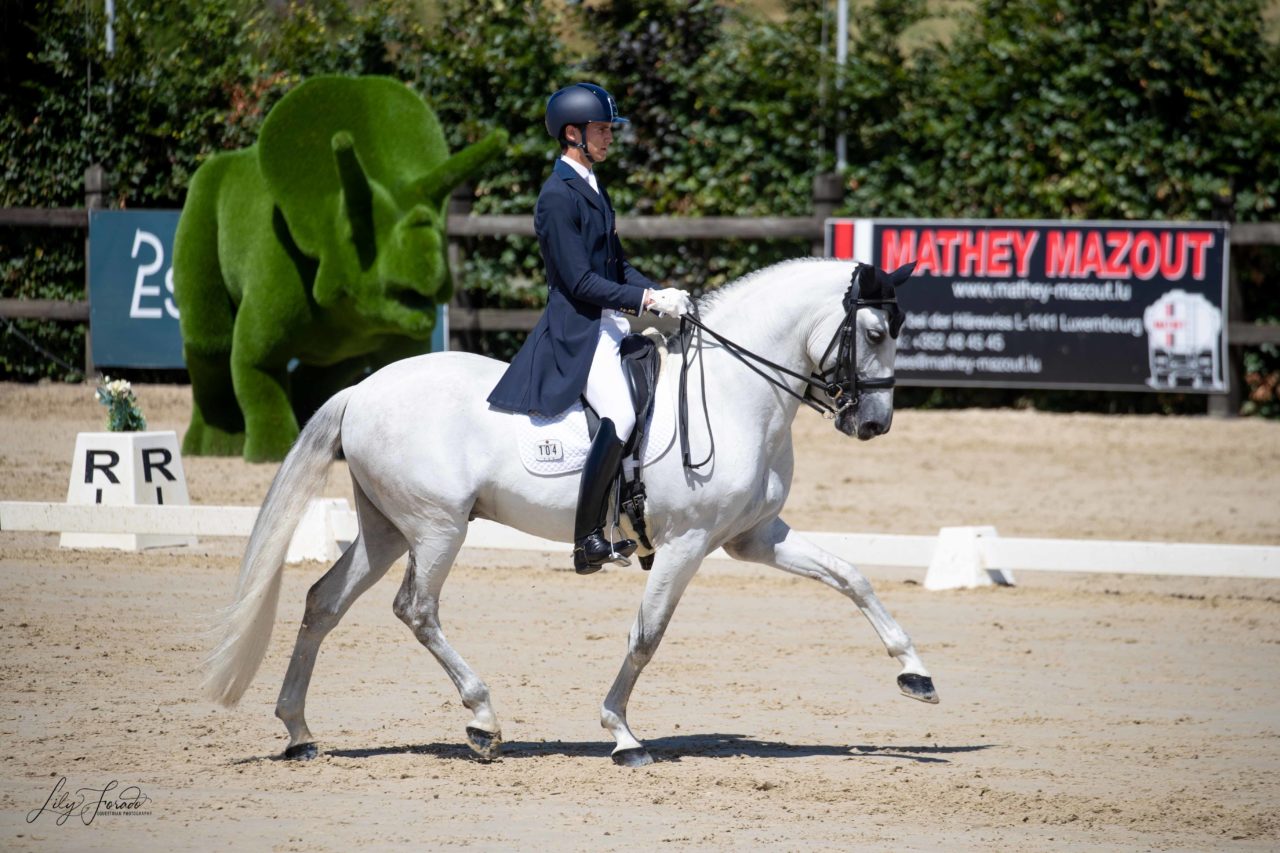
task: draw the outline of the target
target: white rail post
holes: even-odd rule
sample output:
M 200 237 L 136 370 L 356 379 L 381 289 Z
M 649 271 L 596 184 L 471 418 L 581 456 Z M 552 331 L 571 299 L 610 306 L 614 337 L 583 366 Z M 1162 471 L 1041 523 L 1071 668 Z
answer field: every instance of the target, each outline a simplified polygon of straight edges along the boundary
M 973 526 L 969 527 L 947 527 L 940 530 L 936 547 L 929 565 L 924 583 L 925 589 L 936 590 L 970 588 L 995 584 L 1015 585 L 1011 571 L 987 567 L 978 540 L 982 538 L 997 538 L 998 534 L 994 526 Z
M 332 563 L 342 554 L 343 546 L 335 526 L 334 515 L 338 513 L 350 513 L 350 507 L 345 499 L 329 498 L 312 499 L 294 532 L 287 552 L 286 563 L 293 563 L 314 560 Z

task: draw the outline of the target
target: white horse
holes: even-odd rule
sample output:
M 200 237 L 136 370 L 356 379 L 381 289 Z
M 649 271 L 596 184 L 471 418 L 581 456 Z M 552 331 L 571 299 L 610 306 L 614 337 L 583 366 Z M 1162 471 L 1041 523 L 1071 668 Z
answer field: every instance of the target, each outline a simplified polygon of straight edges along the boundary
M 237 702 L 258 670 L 272 631 L 287 544 L 309 500 L 320 488 L 339 449 L 349 464 L 360 531 L 356 540 L 308 593 L 305 613 L 275 710 L 290 734 L 286 758 L 312 757 L 317 750 L 303 715 L 306 694 L 320 644 L 354 602 L 408 551 L 407 570 L 392 608 L 445 669 L 473 717 L 466 729 L 469 745 L 484 760 L 496 756 L 502 740 L 487 686 L 447 641 L 438 618 L 438 598 L 472 518 L 487 518 L 549 539 L 571 542 L 578 477 L 541 477 L 525 472 L 515 447 L 517 416 L 492 409 L 484 401 L 505 365 L 473 354 L 441 352 L 396 362 L 330 399 L 309 421 L 274 479 L 248 543 L 234 602 L 221 620 L 222 642 L 207 659 L 206 696 L 227 706 Z M 732 556 L 822 581 L 849 597 L 869 620 L 889 653 L 902 665 L 897 684 L 907 697 L 937 703 L 931 678 L 906 632 L 894 621 L 857 568 L 795 535 L 780 516 L 794 472 L 791 425 L 801 402 L 792 394 L 804 391 L 803 381 L 766 366 L 777 386 L 755 375 L 725 347 L 707 342 L 700 350 L 703 371 L 689 370 L 690 430 L 694 448 L 709 448 L 700 396 L 705 393 L 716 453 L 709 467 L 690 472 L 674 448 L 645 468 L 648 527 L 657 552 L 620 671 L 602 704 L 601 723 L 617 741 L 612 756 L 617 764 L 637 767 L 653 760 L 628 726 L 626 705 L 640 674 L 655 652 L 684 589 L 708 554 L 721 546 Z M 850 262 L 803 260 L 777 264 L 722 289 L 701 304 L 701 318 L 708 328 L 802 377 L 830 366 L 838 329 L 852 329 L 848 366 L 868 389 L 833 419 L 838 431 L 865 439 L 888 431 L 892 416 L 892 372 L 897 337 L 883 304 L 841 307 L 856 266 Z M 679 358 L 667 358 L 659 388 L 659 410 L 673 405 L 663 387 L 678 382 Z

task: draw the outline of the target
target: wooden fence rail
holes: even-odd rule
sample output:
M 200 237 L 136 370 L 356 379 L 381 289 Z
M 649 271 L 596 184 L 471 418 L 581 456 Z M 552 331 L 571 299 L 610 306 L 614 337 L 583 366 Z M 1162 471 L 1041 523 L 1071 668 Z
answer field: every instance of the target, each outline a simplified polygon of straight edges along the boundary
M 619 233 L 629 239 L 682 240 L 708 240 L 731 239 L 760 240 L 778 239 L 809 240 L 813 255 L 823 254 L 824 224 L 841 200 L 842 188 L 837 175 L 818 175 L 813 184 L 813 216 L 780 217 L 691 217 L 619 216 L 617 222 Z M 463 188 L 452 200 L 447 225 L 450 238 L 450 262 L 456 269 L 461 264 L 463 239 L 512 236 L 534 237 L 533 218 L 528 215 L 470 215 L 471 199 L 469 188 Z M 100 166 L 92 166 L 86 173 L 86 206 L 82 208 L 0 208 L 0 227 L 43 227 L 87 229 L 90 209 L 101 206 L 106 180 Z M 474 309 L 455 300 L 450 307 L 450 331 L 455 343 L 485 331 L 531 331 L 541 312 L 533 309 Z M 0 299 L 0 317 L 83 322 L 89 320 L 89 301 Z M 1233 348 L 1280 343 L 1280 325 L 1254 323 L 1244 317 L 1233 272 L 1227 308 L 1229 345 Z M 1280 222 L 1232 224 L 1229 233 L 1231 246 L 1280 245 Z M 1229 414 L 1239 409 L 1240 381 L 1234 364 L 1229 371 L 1230 392 L 1210 397 L 1209 409 L 1214 414 Z M 86 375 L 94 371 L 86 345 Z
M 823 221 L 810 217 L 696 217 L 618 216 L 617 223 L 619 234 L 629 239 L 807 239 L 820 242 L 823 238 Z M 533 217 L 526 215 L 454 215 L 448 217 L 448 232 L 451 238 L 471 237 L 534 236 Z
M 811 217 L 769 217 L 747 218 L 723 217 L 632 217 L 618 217 L 618 232 L 629 239 L 807 239 L 821 243 L 824 222 Z M 474 332 L 531 330 L 541 312 L 533 309 L 472 309 L 454 304 L 451 308 L 450 325 L 454 330 Z M 447 217 L 450 239 L 504 236 L 533 236 L 532 216 L 494 215 L 453 215 Z M 79 321 L 88 320 L 88 301 L 0 299 L 0 317 Z M 85 209 L 0 208 L 0 226 L 47 227 L 87 227 L 87 217 Z M 1236 320 L 1228 323 L 1230 345 L 1280 344 L 1280 326 Z M 1241 223 L 1231 226 L 1230 237 L 1232 245 L 1280 245 L 1280 223 Z

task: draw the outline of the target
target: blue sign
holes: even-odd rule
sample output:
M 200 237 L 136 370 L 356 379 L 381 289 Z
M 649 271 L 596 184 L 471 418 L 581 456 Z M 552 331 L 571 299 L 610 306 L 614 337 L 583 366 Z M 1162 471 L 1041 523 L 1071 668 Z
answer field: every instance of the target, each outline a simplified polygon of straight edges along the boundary
M 172 262 L 174 237 L 180 210 L 133 210 L 129 211 L 91 211 L 89 219 L 89 261 L 90 313 L 93 362 L 104 367 L 179 369 L 185 368 L 178 317 L 180 308 L 175 301 Z M 447 350 L 448 332 L 447 304 L 437 307 L 437 321 L 430 344 L 433 351 Z
M 89 273 L 93 361 L 104 366 L 152 368 L 180 368 L 184 367 L 178 309 L 173 296 L 172 247 L 179 211 L 91 211 L 89 221 Z

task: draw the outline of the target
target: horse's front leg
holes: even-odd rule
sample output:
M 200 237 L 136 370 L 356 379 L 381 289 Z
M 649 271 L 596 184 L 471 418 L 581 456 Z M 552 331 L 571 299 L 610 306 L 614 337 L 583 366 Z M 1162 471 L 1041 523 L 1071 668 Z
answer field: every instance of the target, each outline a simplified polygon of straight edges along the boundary
M 917 653 L 908 634 L 902 629 L 879 600 L 870 583 L 854 566 L 797 535 L 778 517 L 756 527 L 725 545 L 726 552 L 738 559 L 766 564 L 802 576 L 816 579 L 841 592 L 852 600 L 871 623 L 891 656 L 903 664 L 897 682 L 904 695 L 929 703 L 938 703 L 938 698 L 931 677 Z
M 629 635 L 627 654 L 601 709 L 601 725 L 610 731 L 617 743 L 612 753 L 613 762 L 622 766 L 637 767 L 651 764 L 653 760 L 645 748 L 631 732 L 626 718 L 629 699 L 640 674 L 657 649 L 681 596 L 700 565 L 705 552 L 706 542 L 699 537 L 695 542 L 688 539 L 664 543 L 657 553 L 637 616 Z

